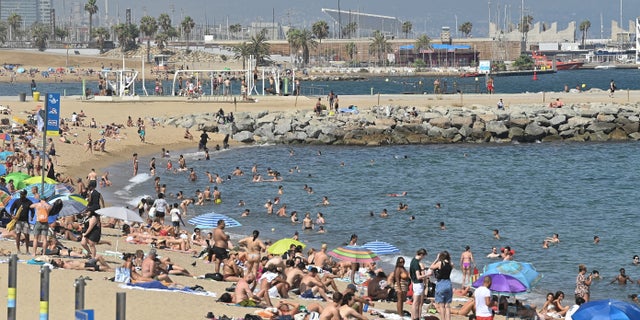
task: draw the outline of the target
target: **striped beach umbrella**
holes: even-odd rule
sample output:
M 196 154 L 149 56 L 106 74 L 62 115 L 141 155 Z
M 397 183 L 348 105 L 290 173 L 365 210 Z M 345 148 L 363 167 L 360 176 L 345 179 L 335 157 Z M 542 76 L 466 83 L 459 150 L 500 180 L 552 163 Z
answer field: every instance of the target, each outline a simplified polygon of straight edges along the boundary
M 236 220 L 232 218 L 222 214 L 215 213 L 216 212 L 206 213 L 195 217 L 187 221 L 191 224 L 199 228 L 203 229 L 210 228 L 215 228 L 219 220 L 225 220 L 225 227 L 238 227 L 242 225 Z
M 85 210 L 88 203 L 86 199 L 79 195 L 68 194 L 70 195 L 64 195 L 54 196 L 52 199 L 48 200 L 48 204 L 53 204 L 56 200 L 60 199 L 64 205 L 58 215 L 60 217 L 64 217 L 74 215 L 79 213 Z
M 371 241 L 373 242 L 368 242 L 362 245 L 362 247 L 363 247 L 370 250 L 376 254 L 379 255 L 395 254 L 400 253 L 399 249 L 393 245 L 389 243 L 381 241 Z
M 40 176 L 32 176 L 34 177 L 30 177 L 23 180 L 23 183 L 27 186 L 34 184 L 41 184 L 42 182 L 42 177 Z M 47 184 L 55 184 L 59 183 L 55 180 L 47 177 L 44 177 L 44 183 Z
M 355 263 L 368 263 L 380 260 L 380 259 L 375 253 L 370 250 L 360 246 L 342 246 L 344 247 L 339 247 L 329 252 L 328 251 L 328 255 L 335 258 L 339 260 Z

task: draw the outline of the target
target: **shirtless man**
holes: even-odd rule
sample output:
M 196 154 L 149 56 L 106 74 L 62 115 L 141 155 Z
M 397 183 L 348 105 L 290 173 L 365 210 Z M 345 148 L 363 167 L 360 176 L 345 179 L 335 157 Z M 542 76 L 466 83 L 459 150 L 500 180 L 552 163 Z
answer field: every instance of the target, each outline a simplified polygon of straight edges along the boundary
M 340 316 L 344 319 L 352 319 L 367 320 L 368 318 L 360 313 L 354 309 L 354 305 L 356 302 L 355 294 L 351 293 L 347 293 L 343 295 L 343 298 L 339 310 Z
M 284 217 L 288 216 L 287 215 L 286 211 L 287 205 L 285 204 L 283 204 L 279 209 L 277 212 L 277 216 Z
M 343 319 L 339 311 L 339 304 L 341 303 L 343 296 L 341 293 L 336 291 L 333 295 L 331 302 L 326 304 L 326 305 L 320 314 L 319 320 L 341 320 Z
M 308 273 L 301 278 L 300 285 L 300 297 L 305 298 L 315 298 L 318 294 L 327 301 L 329 301 L 329 298 L 326 293 L 326 287 L 318 277 L 317 274 L 317 270 L 315 267 L 311 267 Z
M 313 228 L 313 221 L 310 216 L 310 213 L 308 212 L 304 214 L 306 215 L 305 216 L 302 222 L 303 226 L 303 230 L 312 230 Z
M 244 305 L 248 305 L 252 303 L 255 305 L 260 301 L 259 297 L 255 295 L 251 289 L 251 287 L 255 281 L 255 275 L 249 273 L 242 278 L 237 282 L 236 287 L 234 293 L 234 298 L 233 302 L 237 304 Z
M 138 173 L 138 154 L 136 153 L 134 153 L 133 156 L 132 164 L 133 168 L 133 176 L 136 176 Z
M 619 272 L 620 272 L 610 283 L 612 284 L 616 282 L 616 280 L 619 285 L 625 285 L 628 283 L 633 283 L 633 281 L 627 274 L 626 276 L 626 271 L 624 268 L 620 268 Z
M 469 282 L 471 278 L 471 267 L 472 263 L 475 267 L 475 263 L 472 252 L 470 250 L 470 246 L 466 246 L 465 251 L 461 254 L 460 261 L 460 265 L 462 266 L 463 276 L 462 280 L 462 284 L 466 286 L 468 280 Z
M 229 235 L 224 232 L 225 224 L 224 220 L 220 219 L 217 224 L 217 226 L 214 230 L 214 244 L 212 248 L 212 251 L 215 256 L 214 271 L 216 273 L 218 273 L 220 268 L 220 263 L 228 257 L 228 251 L 227 253 L 229 239 Z
M 304 264 L 299 264 L 296 266 L 294 260 L 287 260 L 287 266 L 284 273 L 285 273 L 286 280 L 290 288 L 293 289 L 299 288 L 300 282 L 304 275 L 303 268 L 304 270 Z
M 254 230 L 252 236 L 239 240 L 238 244 L 246 247 L 247 255 L 247 262 L 246 260 L 247 271 L 255 275 L 257 274 L 261 253 L 265 251 L 266 247 L 262 241 L 263 240 L 258 239 L 259 234 L 259 230 Z
M 103 256 L 98 255 L 95 259 L 90 259 L 86 261 L 76 260 L 69 260 L 65 261 L 59 258 L 53 259 L 51 264 L 55 267 L 60 268 L 73 270 L 96 271 L 103 271 L 108 272 L 113 271 L 106 261 Z
M 327 249 L 327 245 L 328 244 L 324 243 L 321 246 L 321 250 L 315 254 L 314 259 L 314 265 L 315 265 L 326 270 L 325 266 L 327 266 L 329 261 L 329 257 L 326 253 Z
M 222 202 L 221 197 L 221 192 L 219 191 L 217 186 L 214 186 L 213 195 L 213 202 L 216 204 L 218 204 Z
M 160 274 L 159 270 L 159 266 L 160 262 L 157 257 L 156 249 L 150 249 L 147 255 L 144 259 L 142 263 L 141 270 L 141 275 L 143 279 L 151 279 L 172 282 L 170 278 L 169 278 L 167 274 Z
M 242 176 L 244 174 L 242 170 L 238 167 L 236 167 L 232 172 L 231 174 L 234 176 Z
M 97 187 L 97 172 L 96 174 L 95 169 L 92 168 L 90 172 L 87 176 L 88 184 L 86 185 L 90 188 L 93 185 L 94 188 Z
M 280 275 L 274 265 L 267 265 L 266 269 L 267 271 L 263 273 L 259 281 L 259 291 L 255 294 L 259 297 L 265 302 L 267 306 L 273 306 L 270 299 L 270 295 L 279 296 L 284 298 L 288 298 L 288 285 L 284 279 Z

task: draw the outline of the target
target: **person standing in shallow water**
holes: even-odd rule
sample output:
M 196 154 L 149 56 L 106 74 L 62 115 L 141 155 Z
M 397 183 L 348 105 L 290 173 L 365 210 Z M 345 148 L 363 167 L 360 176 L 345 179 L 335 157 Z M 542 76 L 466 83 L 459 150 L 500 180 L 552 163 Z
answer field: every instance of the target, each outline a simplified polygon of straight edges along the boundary
M 592 275 L 586 276 L 587 268 L 583 263 L 578 266 L 579 272 L 576 279 L 576 285 L 575 294 L 576 298 L 582 298 L 586 302 L 588 302 L 590 297 L 590 286 L 592 282 Z

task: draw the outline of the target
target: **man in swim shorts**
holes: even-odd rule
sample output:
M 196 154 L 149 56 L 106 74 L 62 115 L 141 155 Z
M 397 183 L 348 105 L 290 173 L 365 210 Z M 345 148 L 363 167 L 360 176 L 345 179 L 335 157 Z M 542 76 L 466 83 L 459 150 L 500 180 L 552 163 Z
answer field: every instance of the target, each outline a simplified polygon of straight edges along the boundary
M 215 274 L 219 272 L 220 264 L 222 261 L 228 258 L 228 248 L 229 236 L 224 231 L 225 223 L 223 219 L 218 220 L 216 229 L 214 231 L 214 244 L 211 251 L 213 255 L 215 255 L 214 270 Z

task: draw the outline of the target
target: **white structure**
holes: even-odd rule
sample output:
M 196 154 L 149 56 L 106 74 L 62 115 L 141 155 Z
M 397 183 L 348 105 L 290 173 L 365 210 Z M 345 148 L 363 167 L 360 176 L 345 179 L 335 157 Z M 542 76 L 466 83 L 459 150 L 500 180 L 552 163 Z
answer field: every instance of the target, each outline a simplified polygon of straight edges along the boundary
M 640 62 L 640 18 L 639 16 L 637 19 L 636 17 L 636 26 L 635 30 L 636 36 L 636 64 L 639 64 Z

